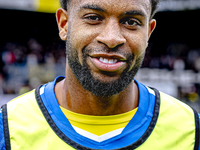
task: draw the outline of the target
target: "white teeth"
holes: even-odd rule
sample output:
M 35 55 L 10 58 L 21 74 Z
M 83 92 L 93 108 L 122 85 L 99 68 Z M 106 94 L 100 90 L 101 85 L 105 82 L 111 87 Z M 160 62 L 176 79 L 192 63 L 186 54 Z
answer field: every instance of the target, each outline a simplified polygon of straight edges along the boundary
M 109 61 L 109 64 L 113 64 L 114 62 L 113 58 L 112 60 L 111 58 Z
M 117 62 L 117 59 L 109 59 L 101 57 L 100 56 L 99 61 L 100 61 L 104 63 L 111 64 L 113 64 Z
M 103 62 L 105 60 L 101 57 L 100 56 L 99 61 Z
M 104 63 L 109 63 L 109 60 L 105 58 L 104 59 Z

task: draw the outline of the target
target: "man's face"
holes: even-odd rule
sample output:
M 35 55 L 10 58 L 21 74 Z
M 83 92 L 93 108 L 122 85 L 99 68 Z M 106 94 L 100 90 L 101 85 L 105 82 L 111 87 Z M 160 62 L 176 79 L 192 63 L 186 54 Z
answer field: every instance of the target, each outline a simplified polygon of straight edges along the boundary
M 155 26 L 155 20 L 150 20 L 150 12 L 151 8 L 149 0 L 72 0 L 68 12 L 68 19 L 67 40 L 66 44 L 68 63 L 74 74 L 84 88 L 89 91 L 98 96 L 110 96 L 118 93 L 122 91 L 133 81 L 134 77 L 141 65 L 147 45 L 149 37 Z

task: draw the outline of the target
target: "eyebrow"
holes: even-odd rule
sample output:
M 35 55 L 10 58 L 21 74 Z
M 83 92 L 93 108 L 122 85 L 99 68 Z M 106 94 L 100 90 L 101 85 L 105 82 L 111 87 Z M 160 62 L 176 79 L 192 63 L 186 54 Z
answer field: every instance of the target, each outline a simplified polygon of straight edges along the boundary
M 132 11 L 127 11 L 124 13 L 122 14 L 125 15 L 135 15 L 146 16 L 144 12 L 140 10 L 130 10 Z
M 131 11 L 127 11 L 119 15 L 122 16 L 133 16 L 138 15 L 143 17 L 146 18 L 146 17 L 145 13 L 141 10 L 129 10 Z M 80 10 L 83 9 L 89 9 L 97 11 L 105 12 L 106 14 L 107 11 L 99 6 L 94 4 L 87 4 L 82 6 L 81 5 Z
M 107 11 L 97 5 L 93 4 L 87 4 L 82 6 L 81 5 L 80 9 L 90 9 L 103 12 L 105 12 Z

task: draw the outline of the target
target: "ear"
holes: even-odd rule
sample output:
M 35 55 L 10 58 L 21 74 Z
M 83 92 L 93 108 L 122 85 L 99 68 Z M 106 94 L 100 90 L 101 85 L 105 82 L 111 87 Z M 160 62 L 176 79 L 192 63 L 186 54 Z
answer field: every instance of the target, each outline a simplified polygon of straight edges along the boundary
M 65 41 L 66 39 L 67 41 L 67 37 L 68 23 L 68 15 L 67 11 L 61 8 L 59 8 L 56 13 L 57 25 L 58 25 L 59 33 L 60 38 Z
M 156 26 L 156 20 L 155 19 L 151 19 L 149 22 L 149 30 L 148 37 L 149 39 Z

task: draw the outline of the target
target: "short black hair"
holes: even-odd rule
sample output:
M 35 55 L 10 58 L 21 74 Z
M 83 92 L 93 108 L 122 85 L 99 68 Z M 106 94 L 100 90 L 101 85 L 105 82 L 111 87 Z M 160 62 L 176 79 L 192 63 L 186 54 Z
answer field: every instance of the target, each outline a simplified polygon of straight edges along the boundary
M 151 17 L 152 19 L 155 14 L 157 10 L 158 6 L 160 0 L 150 0 L 151 4 L 151 14 L 150 19 Z M 71 0 L 60 0 L 61 7 L 66 10 L 67 10 L 67 8 L 68 2 Z

